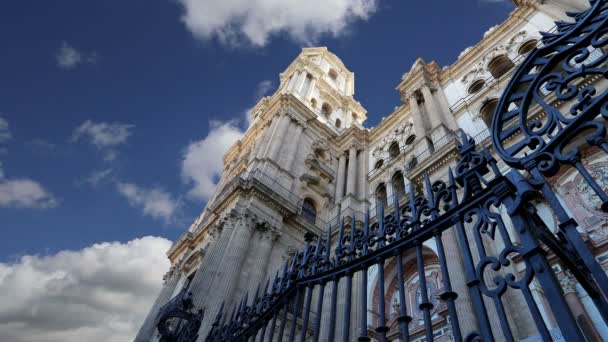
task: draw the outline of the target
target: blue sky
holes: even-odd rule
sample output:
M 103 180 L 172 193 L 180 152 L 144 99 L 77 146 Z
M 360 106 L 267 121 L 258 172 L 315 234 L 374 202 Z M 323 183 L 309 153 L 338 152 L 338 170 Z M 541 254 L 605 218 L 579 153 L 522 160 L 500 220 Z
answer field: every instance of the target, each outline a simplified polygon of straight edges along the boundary
M 5 0 L 0 5 L 0 222 L 3 234 L 0 244 L 0 318 L 0 340 L 23 341 L 120 341 L 132 338 L 160 285 L 168 264 L 164 255 L 171 242 L 181 235 L 202 209 L 221 168 L 221 154 L 245 131 L 247 109 L 278 86 L 278 75 L 297 56 L 302 46 L 328 46 L 356 75 L 356 98 L 368 109 L 368 127 L 374 125 L 400 103 L 394 87 L 418 56 L 446 65 L 452 63 L 463 49 L 478 42 L 487 29 L 505 19 L 513 8 L 509 2 L 496 0 L 424 1 L 384 0 L 309 0 L 305 1 L 235 0 L 185 0 L 73 1 Z
M 242 120 L 244 111 L 253 105 L 260 94 L 259 84 L 277 86 L 279 74 L 305 45 L 324 45 L 339 56 L 356 75 L 356 97 L 368 110 L 368 126 L 373 125 L 400 103 L 394 88 L 403 73 L 407 71 L 417 56 L 437 60 L 440 65 L 450 64 L 464 48 L 477 42 L 489 27 L 505 19 L 513 5 L 505 2 L 455 1 L 412 1 L 380 0 L 364 19 L 356 16 L 335 34 L 322 32 L 316 37 L 303 34 L 304 38 L 283 32 L 269 34 L 262 45 L 244 35 L 232 41 L 194 31 L 181 19 L 186 12 L 185 2 L 156 0 L 106 1 L 46 1 L 20 0 L 2 2 L 0 13 L 0 40 L 3 46 L 0 56 L 0 114 L 8 123 L 11 138 L 2 143 L 2 168 L 6 179 L 30 179 L 40 184 L 57 202 L 50 208 L 24 208 L 6 204 L 0 210 L 4 237 L 0 242 L 0 260 L 8 260 L 20 255 L 78 248 L 100 241 L 125 241 L 144 235 L 158 235 L 173 239 L 179 236 L 205 204 L 204 198 L 188 196 L 191 186 L 181 175 L 183 154 L 189 143 L 202 139 L 209 133 L 210 121 Z M 132 204 L 116 190 L 116 181 L 137 185 L 140 190 L 159 189 L 178 205 L 169 219 L 143 214 L 140 205 Z M 128 124 L 128 136 L 123 143 L 117 143 L 107 152 L 93 144 L 86 134 L 74 140 L 74 130 L 88 120 L 93 124 Z M 101 175 L 105 170 L 108 175 L 95 185 L 85 181 L 95 173 Z M 106 162 L 104 152 L 117 154 L 114 160 Z M 62 65 L 58 59 L 60 53 L 68 54 Z M 69 52 L 76 52 L 79 58 L 74 61 Z

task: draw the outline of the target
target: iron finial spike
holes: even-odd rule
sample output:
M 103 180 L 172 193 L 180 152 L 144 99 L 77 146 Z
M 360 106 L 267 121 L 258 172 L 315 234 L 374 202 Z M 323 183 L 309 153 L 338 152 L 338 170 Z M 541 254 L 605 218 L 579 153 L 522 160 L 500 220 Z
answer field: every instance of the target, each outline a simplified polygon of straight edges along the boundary
M 451 166 L 448 167 L 449 184 L 451 186 L 455 186 L 455 184 L 453 172 Z
M 267 281 L 265 285 L 264 291 L 264 295 L 266 295 L 268 292 L 270 280 L 270 278 L 267 278 Z
M 427 171 L 426 170 L 424 171 L 425 185 L 429 199 L 432 205 L 433 199 L 433 194 L 431 182 L 430 178 Z
M 326 250 L 325 261 L 328 262 L 330 258 L 331 250 L 331 233 L 332 227 L 331 229 L 331 224 L 328 224 L 327 230 L 326 245 Z

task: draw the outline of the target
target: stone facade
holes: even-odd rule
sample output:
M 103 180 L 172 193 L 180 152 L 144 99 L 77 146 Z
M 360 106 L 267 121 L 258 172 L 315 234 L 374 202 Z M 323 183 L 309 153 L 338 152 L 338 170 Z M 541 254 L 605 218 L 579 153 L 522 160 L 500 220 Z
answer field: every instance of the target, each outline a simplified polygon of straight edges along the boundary
M 406 196 L 409 186 L 420 188 L 425 172 L 435 179 L 446 178 L 448 166 L 455 164 L 457 138 L 454 132 L 461 128 L 480 144 L 490 145 L 488 126 L 497 100 L 517 65 L 540 39 L 540 31 L 551 31 L 555 20 L 567 20 L 566 11 L 579 11 L 585 7 L 584 0 L 556 1 L 514 0 L 516 8 L 506 21 L 489 29 L 479 43 L 464 50 L 454 64 L 442 68 L 436 63 L 417 59 L 396 87 L 402 102 L 375 127 L 365 129 L 366 110 L 354 97 L 354 75 L 339 58 L 323 47 L 305 48 L 280 76 L 280 84 L 274 95 L 262 98 L 252 111 L 253 120 L 245 135 L 224 156 L 224 171 L 214 194 L 201 214 L 167 253 L 173 265 L 166 277 L 165 284 L 135 341 L 157 341 L 156 318 L 161 306 L 184 289 L 192 292 L 195 307 L 204 308 L 206 314 L 199 333 L 199 341 L 208 333 L 214 315 L 223 303 L 230 308 L 246 293 L 252 294 L 277 272 L 286 259 L 303 247 L 305 233 L 324 234 L 327 224 L 335 225 L 342 212 L 375 212 L 379 205 L 391 206 L 392 198 Z M 584 228 L 589 245 L 606 270 L 608 265 L 607 218 L 574 174 L 558 174 L 553 179 L 558 194 Z M 463 263 L 454 232 L 447 231 L 442 237 L 453 287 L 460 297 L 456 302 L 463 336 L 477 328 L 464 278 Z M 586 326 L 589 340 L 608 340 L 608 332 L 586 295 L 570 275 L 560 271 L 559 275 L 567 300 L 578 320 Z M 440 341 L 450 341 L 450 330 L 445 307 L 437 299 L 442 293 L 441 271 L 437 260 L 435 243 L 429 240 L 424 246 L 427 291 L 436 303 L 432 313 L 434 329 Z M 404 277 L 412 341 L 423 338 L 420 313 L 415 307 L 419 291 L 413 255 L 405 254 Z M 386 288 L 384 299 L 392 342 L 398 334 L 395 265 L 387 264 L 384 273 Z M 523 299 L 510 295 L 507 310 L 517 340 L 535 337 L 535 331 L 521 309 Z M 367 314 L 369 323 L 374 325 L 380 300 L 377 295 L 376 272 L 373 267 L 368 271 L 369 289 L 354 288 L 353 293 L 367 291 L 369 313 L 353 312 L 353 316 Z M 590 160 L 588 167 L 601 181 L 601 186 L 608 188 L 604 157 Z M 550 227 L 556 224 L 550 213 L 540 211 L 540 215 Z M 542 291 L 536 290 L 532 294 L 542 310 L 544 298 Z M 556 324 L 547 309 L 541 313 L 550 328 Z M 357 336 L 354 326 L 349 336 Z M 370 325 L 370 337 L 375 334 Z

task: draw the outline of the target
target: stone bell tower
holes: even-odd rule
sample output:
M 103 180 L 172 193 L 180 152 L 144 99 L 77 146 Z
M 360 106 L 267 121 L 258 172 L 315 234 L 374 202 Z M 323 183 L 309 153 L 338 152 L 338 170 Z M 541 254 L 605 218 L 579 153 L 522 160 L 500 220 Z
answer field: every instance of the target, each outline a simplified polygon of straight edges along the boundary
M 167 308 L 179 307 L 185 297 L 197 309 L 204 309 L 205 315 L 200 325 L 199 340 L 206 336 L 214 317 L 222 305 L 229 310 L 240 304 L 235 301 L 247 294 L 254 296 L 258 284 L 265 282 L 289 258 L 305 245 L 305 236 L 319 236 L 324 233 L 327 224 L 337 214 L 335 208 L 345 194 L 365 198 L 364 187 L 355 187 L 366 173 L 366 169 L 362 169 L 357 177 L 354 167 L 364 163 L 357 163 L 357 155 L 363 156 L 362 148 L 349 150 L 342 136 L 352 136 L 352 131 L 363 132 L 362 124 L 366 117 L 366 110 L 354 98 L 354 74 L 347 69 L 340 59 L 323 47 L 305 48 L 280 76 L 280 84 L 275 93 L 260 100 L 251 111 L 252 122 L 243 137 L 232 146 L 224 156 L 224 169 L 215 191 L 201 214 L 182 237 L 176 241 L 168 253 L 173 266 L 166 277 L 165 286 L 149 314 L 135 341 L 157 341 L 159 334 L 157 326 Z M 346 168 L 348 157 L 353 163 Z
M 417 139 L 416 148 L 417 154 L 422 154 L 426 150 L 432 152 L 443 144 L 441 138 L 445 137 L 448 132 L 458 128 L 457 123 L 454 117 L 450 112 L 448 102 L 439 80 L 441 73 L 441 69 L 438 64 L 434 61 L 427 63 L 421 58 L 417 58 L 410 71 L 403 75 L 402 79 L 397 87 L 403 103 L 410 107 L 410 111 L 412 116 L 413 130 Z

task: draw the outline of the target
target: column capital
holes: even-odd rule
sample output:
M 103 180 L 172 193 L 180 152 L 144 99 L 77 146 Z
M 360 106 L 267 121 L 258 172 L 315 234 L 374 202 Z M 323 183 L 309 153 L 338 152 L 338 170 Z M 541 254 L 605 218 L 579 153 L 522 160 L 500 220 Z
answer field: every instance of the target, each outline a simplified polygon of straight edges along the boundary
M 561 286 L 565 295 L 569 294 L 570 293 L 576 293 L 576 282 L 573 276 L 570 272 L 566 271 L 563 275 L 559 280 Z

